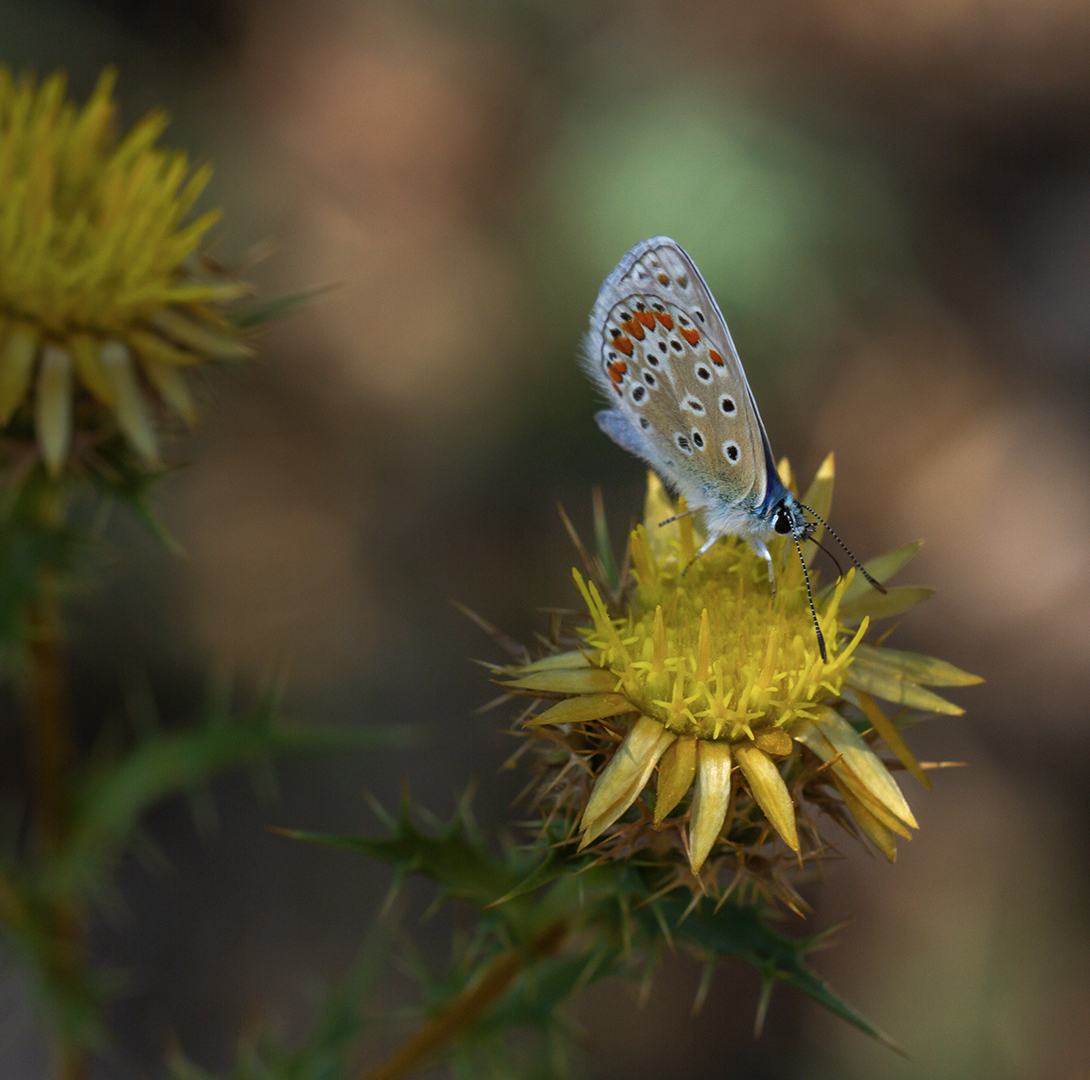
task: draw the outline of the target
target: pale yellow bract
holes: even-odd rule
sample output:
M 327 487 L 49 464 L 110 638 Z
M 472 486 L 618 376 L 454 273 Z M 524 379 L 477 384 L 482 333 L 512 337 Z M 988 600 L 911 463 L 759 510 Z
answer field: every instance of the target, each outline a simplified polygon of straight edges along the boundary
M 652 825 L 664 829 L 688 795 L 687 853 L 691 871 L 697 875 L 720 841 L 729 837 L 740 780 L 772 830 L 793 852 L 802 853 L 797 815 L 830 806 L 804 807 L 807 791 L 835 789 L 857 826 L 892 860 L 896 834 L 906 838 L 917 823 L 895 779 L 859 727 L 877 732 L 904 766 L 926 782 L 926 778 L 876 697 L 916 710 L 955 713 L 962 711 L 923 686 L 966 685 L 980 680 L 942 662 L 864 643 L 872 619 L 900 613 L 927 595 L 928 589 L 899 587 L 880 595 L 851 572 L 816 597 L 817 614 L 829 650 L 822 660 L 798 562 L 786 561 L 773 595 L 763 560 L 734 538 L 719 543 L 683 573 L 701 542 L 689 515 L 664 529 L 658 523 L 679 513 L 654 474 L 649 474 L 645 521 L 631 534 L 632 587 L 625 617 L 611 615 L 598 587 L 574 575 L 592 620 L 583 648 L 512 671 L 511 690 L 563 697 L 528 722 L 535 726 L 580 725 L 589 733 L 596 723 L 624 731 L 622 740 L 596 776 L 579 823 L 583 848 L 614 829 L 655 778 Z M 830 454 L 803 500 L 825 513 L 832 499 L 833 462 Z M 913 545 L 867 564 L 878 581 L 892 576 L 919 546 Z M 805 782 L 799 778 L 804 757 L 815 763 Z M 863 724 L 848 722 L 846 710 Z

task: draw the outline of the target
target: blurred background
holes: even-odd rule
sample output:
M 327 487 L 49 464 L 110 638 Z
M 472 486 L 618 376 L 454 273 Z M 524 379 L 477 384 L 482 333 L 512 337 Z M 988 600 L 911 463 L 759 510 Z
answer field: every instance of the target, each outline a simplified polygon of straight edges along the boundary
M 418 799 L 442 817 L 471 783 L 484 828 L 501 829 L 520 781 L 499 768 L 515 746 L 498 714 L 472 715 L 493 690 L 469 657 L 501 660 L 491 643 L 448 603 L 455 597 L 523 641 L 548 625 L 539 608 L 577 606 L 557 501 L 589 533 L 591 486 L 601 484 L 618 537 L 641 507 L 643 471 L 592 424 L 597 401 L 573 359 L 600 281 L 633 242 L 667 232 L 691 251 L 726 313 L 776 450 L 807 478 L 830 448 L 838 454 L 834 525 L 864 559 L 918 537 L 928 542 L 903 579 L 939 590 L 899 628 L 890 644 L 942 656 L 988 680 L 958 696 L 968 715 L 916 728 L 910 741 L 921 759 L 969 762 L 908 793 L 923 829 L 893 867 L 853 849 L 809 895 L 816 911 L 794 934 L 852 919 L 816 964 L 837 990 L 910 1051 L 905 1062 L 792 993 L 776 992 L 762 1039 L 751 1038 L 758 983 L 742 966 L 720 972 L 701 1015 L 688 1015 L 701 973 L 682 956 L 667 963 L 646 1006 L 621 984 L 596 985 L 571 1010 L 587 1039 L 575 1056 L 578 1075 L 596 1078 L 1068 1078 L 1090 1076 L 1090 784 L 1090 432 L 1090 7 L 1082 0 L 688 0 L 625 3 L 600 0 L 1 0 L 0 60 L 18 71 L 67 69 L 81 99 L 106 63 L 117 65 L 124 123 L 161 104 L 174 117 L 164 141 L 217 168 L 206 204 L 225 208 L 214 252 L 227 263 L 268 252 L 249 274 L 263 296 L 334 284 L 314 305 L 265 331 L 259 363 L 210 378 L 204 431 L 176 448 L 187 465 L 169 481 L 159 508 L 189 555 L 176 560 L 119 515 L 106 587 L 79 600 L 72 680 L 88 738 L 112 714 L 152 698 L 166 722 L 185 720 L 215 678 L 250 687 L 283 678 L 287 711 L 301 719 L 419 724 L 416 750 L 277 764 L 274 784 L 226 779 L 195 816 L 184 800 L 161 806 L 147 828 L 166 861 L 127 863 L 93 946 L 127 980 L 112 1017 L 118 1041 L 96 1076 L 155 1077 L 172 1045 L 209 1070 L 227 1069 L 239 1036 L 269 1022 L 299 1036 L 308 1029 L 320 987 L 344 974 L 390 883 L 389 872 L 348 855 L 275 838 L 265 825 L 377 832 L 364 792 L 391 806 L 403 775 Z M 45 1076 L 45 1051 L 18 967 L 0 966 L 0 1075 Z M 407 921 L 441 962 L 450 923 Z M 380 1004 L 408 1000 L 394 976 Z

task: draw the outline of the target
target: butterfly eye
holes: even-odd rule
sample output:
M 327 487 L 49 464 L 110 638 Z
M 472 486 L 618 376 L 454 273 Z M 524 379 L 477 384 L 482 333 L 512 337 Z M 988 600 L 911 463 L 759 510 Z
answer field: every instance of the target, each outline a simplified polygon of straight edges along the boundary
M 773 527 L 776 532 L 780 534 L 787 534 L 791 532 L 793 527 L 792 517 L 785 505 L 781 505 L 777 510 L 773 523 Z

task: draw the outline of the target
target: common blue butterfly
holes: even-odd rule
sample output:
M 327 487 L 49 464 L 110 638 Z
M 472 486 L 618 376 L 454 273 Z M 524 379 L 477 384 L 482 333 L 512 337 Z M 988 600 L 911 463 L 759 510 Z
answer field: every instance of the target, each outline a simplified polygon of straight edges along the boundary
M 817 526 L 803 516 L 804 509 L 828 529 L 828 525 L 784 487 L 775 465 L 766 432 L 723 315 L 691 257 L 670 237 L 656 236 L 639 243 L 627 252 L 601 285 L 583 344 L 582 364 L 612 406 L 595 414 L 602 432 L 651 466 L 668 485 L 684 496 L 690 510 L 704 509 L 708 538 L 696 556 L 702 555 L 723 535 L 742 537 L 767 562 L 770 582 L 776 587 L 768 539 L 789 535 L 802 559 L 801 543 L 810 537 Z M 835 539 L 874 586 L 883 591 L 830 529 Z M 827 654 L 815 613 L 814 622 L 822 658 Z

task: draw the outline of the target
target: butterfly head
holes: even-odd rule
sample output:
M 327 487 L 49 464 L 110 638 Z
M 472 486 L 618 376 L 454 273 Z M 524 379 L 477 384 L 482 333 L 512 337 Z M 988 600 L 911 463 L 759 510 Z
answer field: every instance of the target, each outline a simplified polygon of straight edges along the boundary
M 773 506 L 770 515 L 771 526 L 775 533 L 785 536 L 790 536 L 793 540 L 804 541 L 812 535 L 816 528 L 815 523 L 805 520 L 800 505 L 791 494 L 787 494 Z

